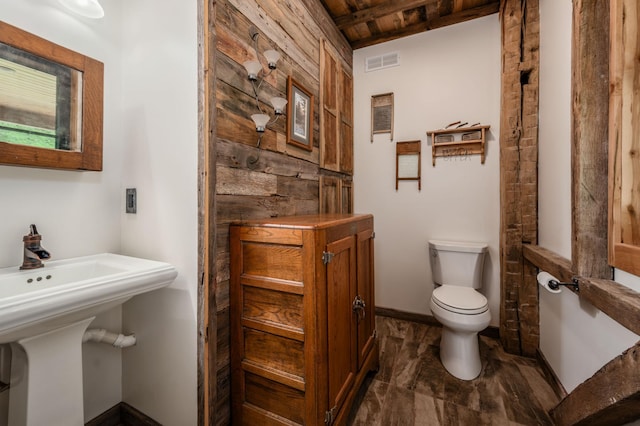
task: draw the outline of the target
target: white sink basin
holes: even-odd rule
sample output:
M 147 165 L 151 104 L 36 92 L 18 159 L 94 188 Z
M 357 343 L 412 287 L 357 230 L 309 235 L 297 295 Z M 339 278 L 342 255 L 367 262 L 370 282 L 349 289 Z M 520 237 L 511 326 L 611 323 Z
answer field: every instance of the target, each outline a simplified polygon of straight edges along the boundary
M 120 304 L 136 295 L 166 286 L 175 279 L 177 272 L 173 265 L 161 262 L 107 253 L 83 257 L 47 262 L 44 267 L 33 270 L 21 270 L 17 267 L 0 269 L 0 343 L 9 343 L 27 337 L 39 334 L 95 315 Z
M 97 314 L 123 303 L 134 296 L 169 285 L 178 274 L 171 264 L 113 254 L 101 254 L 91 256 L 48 262 L 41 268 L 33 270 L 21 270 L 17 267 L 0 269 L 0 343 L 11 343 L 12 354 L 8 420 L 10 425 L 31 426 L 84 426 L 82 360 L 82 336 Z

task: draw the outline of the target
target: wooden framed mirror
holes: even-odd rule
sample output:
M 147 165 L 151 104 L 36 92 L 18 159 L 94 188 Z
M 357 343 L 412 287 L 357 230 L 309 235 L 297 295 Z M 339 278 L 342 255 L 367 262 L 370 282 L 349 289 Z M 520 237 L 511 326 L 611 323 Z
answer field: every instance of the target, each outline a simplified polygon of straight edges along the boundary
M 15 27 L 0 21 L 0 164 L 74 170 L 102 171 L 103 101 L 104 67 L 102 63 Z

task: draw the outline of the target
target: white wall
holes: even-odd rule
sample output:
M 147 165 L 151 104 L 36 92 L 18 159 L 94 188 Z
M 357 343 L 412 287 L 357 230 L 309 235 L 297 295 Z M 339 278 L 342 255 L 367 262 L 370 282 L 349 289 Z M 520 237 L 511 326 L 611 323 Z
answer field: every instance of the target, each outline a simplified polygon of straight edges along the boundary
M 375 217 L 376 237 L 376 306 L 429 315 L 429 301 L 433 287 L 428 259 L 427 243 L 429 239 L 488 242 L 489 258 L 485 265 L 484 292 L 489 299 L 493 325 L 499 324 L 499 224 L 500 220 L 499 179 L 499 150 L 498 141 L 500 118 L 500 26 L 498 14 L 354 51 L 354 98 L 355 212 L 371 212 Z M 426 131 L 440 128 L 458 120 L 491 125 L 485 165 L 481 164 L 479 156 L 436 158 L 436 167 L 432 167 L 431 144 Z M 400 182 L 399 191 L 395 191 L 395 141 L 422 140 L 422 190 L 413 182 Z M 388 134 L 376 135 L 373 143 L 370 142 L 370 115 L 371 95 L 394 92 L 395 110 L 394 143 L 390 142 Z M 365 57 L 399 51 L 401 66 L 367 73 L 363 72 Z
M 0 267 L 20 265 L 22 258 L 22 236 L 27 233 L 29 223 L 36 223 L 43 236 L 43 245 L 58 259 L 102 252 L 114 252 L 166 261 L 178 267 L 179 276 L 170 288 L 132 299 L 123 306 L 98 317 L 91 325 L 136 333 L 138 346 L 121 351 L 104 345 L 88 344 L 83 347 L 85 419 L 89 420 L 123 400 L 165 425 L 196 425 L 197 411 L 196 354 L 197 246 L 197 2 L 176 0 L 163 2 L 102 0 L 106 18 L 97 21 L 76 17 L 64 12 L 55 0 L 0 0 L 1 20 L 99 60 L 105 64 L 104 121 L 104 172 L 76 172 L 0 166 Z M 124 191 L 126 187 L 138 187 L 138 215 L 124 215 Z M 7 393 L 0 395 L 0 425 L 6 416 L 1 404 Z
M 123 47 L 124 105 L 121 125 L 124 132 L 124 170 L 120 191 L 127 187 L 136 187 L 138 195 L 138 214 L 122 214 L 122 251 L 127 254 L 170 262 L 177 267 L 179 274 L 175 282 L 168 288 L 135 298 L 124 306 L 123 327 L 137 333 L 139 344 L 123 354 L 123 400 L 165 425 L 195 425 L 197 421 L 197 223 L 198 96 L 197 49 L 197 0 L 175 0 L 170 1 L 140 0 L 133 2 L 124 2 L 123 27 L 125 43 Z
M 77 172 L 15 167 L 0 165 L 0 267 L 16 266 L 22 263 L 22 236 L 27 233 L 29 223 L 35 223 L 43 237 L 42 245 L 58 259 L 97 253 L 120 251 L 120 184 L 123 167 L 121 158 L 124 139 L 119 123 L 121 115 L 122 91 L 121 59 L 119 50 L 121 41 L 118 19 L 120 13 L 118 3 L 104 5 L 108 16 L 99 22 L 72 16 L 65 12 L 53 1 L 31 0 L 0 0 L 1 19 L 8 23 L 89 56 L 105 63 L 104 130 L 104 172 Z M 83 345 L 85 417 L 89 419 L 121 401 L 121 352 L 112 348 L 95 345 Z M 121 309 L 117 308 L 98 317 L 91 325 L 119 330 L 121 326 Z M 6 406 L 0 418 L 6 419 Z M 6 392 L 1 398 L 9 397 Z
M 539 203 L 539 244 L 567 258 L 571 259 L 571 161 L 570 157 L 571 137 L 571 48 L 572 0 L 541 0 L 540 96 Z M 629 331 L 598 310 L 569 291 L 555 294 L 540 290 L 540 346 L 543 354 L 567 391 L 571 391 L 609 361 L 639 340 L 639 336 Z M 616 270 L 616 280 L 637 290 L 640 286 L 640 278 Z

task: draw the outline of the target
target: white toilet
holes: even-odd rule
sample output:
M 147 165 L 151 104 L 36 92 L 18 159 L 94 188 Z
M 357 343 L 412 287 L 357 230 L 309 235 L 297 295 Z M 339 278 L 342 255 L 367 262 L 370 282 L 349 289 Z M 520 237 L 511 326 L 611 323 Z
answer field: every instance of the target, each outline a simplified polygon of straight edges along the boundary
M 430 302 L 430 306 L 433 316 L 443 325 L 440 349 L 441 362 L 449 373 L 462 380 L 472 380 L 480 374 L 482 367 L 480 357 L 477 333 L 489 326 L 491 316 L 486 297 L 476 290 L 482 288 L 483 267 L 487 245 L 483 243 L 436 241 L 431 240 L 429 244 L 429 256 L 433 280 L 435 287 Z

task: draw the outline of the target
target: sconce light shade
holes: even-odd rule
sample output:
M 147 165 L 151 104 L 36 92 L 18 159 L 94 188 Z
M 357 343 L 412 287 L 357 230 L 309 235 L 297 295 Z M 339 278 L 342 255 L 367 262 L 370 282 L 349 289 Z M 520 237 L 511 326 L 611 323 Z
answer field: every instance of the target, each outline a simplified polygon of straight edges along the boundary
M 243 65 L 247 71 L 249 80 L 255 81 L 257 78 L 258 73 L 262 70 L 262 66 L 259 61 L 255 60 L 251 60 L 243 63 Z
M 283 114 L 283 110 L 287 104 L 287 99 L 280 97 L 274 97 L 269 100 L 273 106 L 276 117 L 272 122 L 269 115 L 265 114 L 263 109 L 260 104 L 258 91 L 264 81 L 276 68 L 276 64 L 282 55 L 277 51 L 272 49 L 266 50 L 263 54 L 267 61 L 268 65 L 269 71 L 265 72 L 262 65 L 259 60 L 258 45 L 258 40 L 259 34 L 255 27 L 250 27 L 250 35 L 254 45 L 254 49 L 258 60 L 252 60 L 244 62 L 243 65 L 246 70 L 253 89 L 257 109 L 260 113 L 250 115 L 255 124 L 256 130 L 259 134 L 256 148 L 260 146 L 260 142 L 266 129 L 267 125 L 275 123 L 279 116 Z M 257 81 L 260 74 L 260 82 Z
M 265 58 L 267 59 L 268 65 L 270 69 L 274 69 L 276 68 L 276 64 L 280 58 L 281 56 L 279 52 L 275 50 L 266 50 L 264 53 Z
M 263 114 L 255 114 L 251 115 L 251 117 L 254 122 L 256 126 L 256 131 L 259 132 L 264 132 L 267 124 L 270 118 L 269 115 Z
M 279 97 L 274 97 L 270 99 L 270 101 L 274 109 L 274 114 L 279 115 L 283 114 L 287 101 L 285 98 Z
M 82 16 L 93 19 L 99 19 L 104 17 L 104 11 L 98 0 L 58 0 L 63 6 L 75 13 Z

